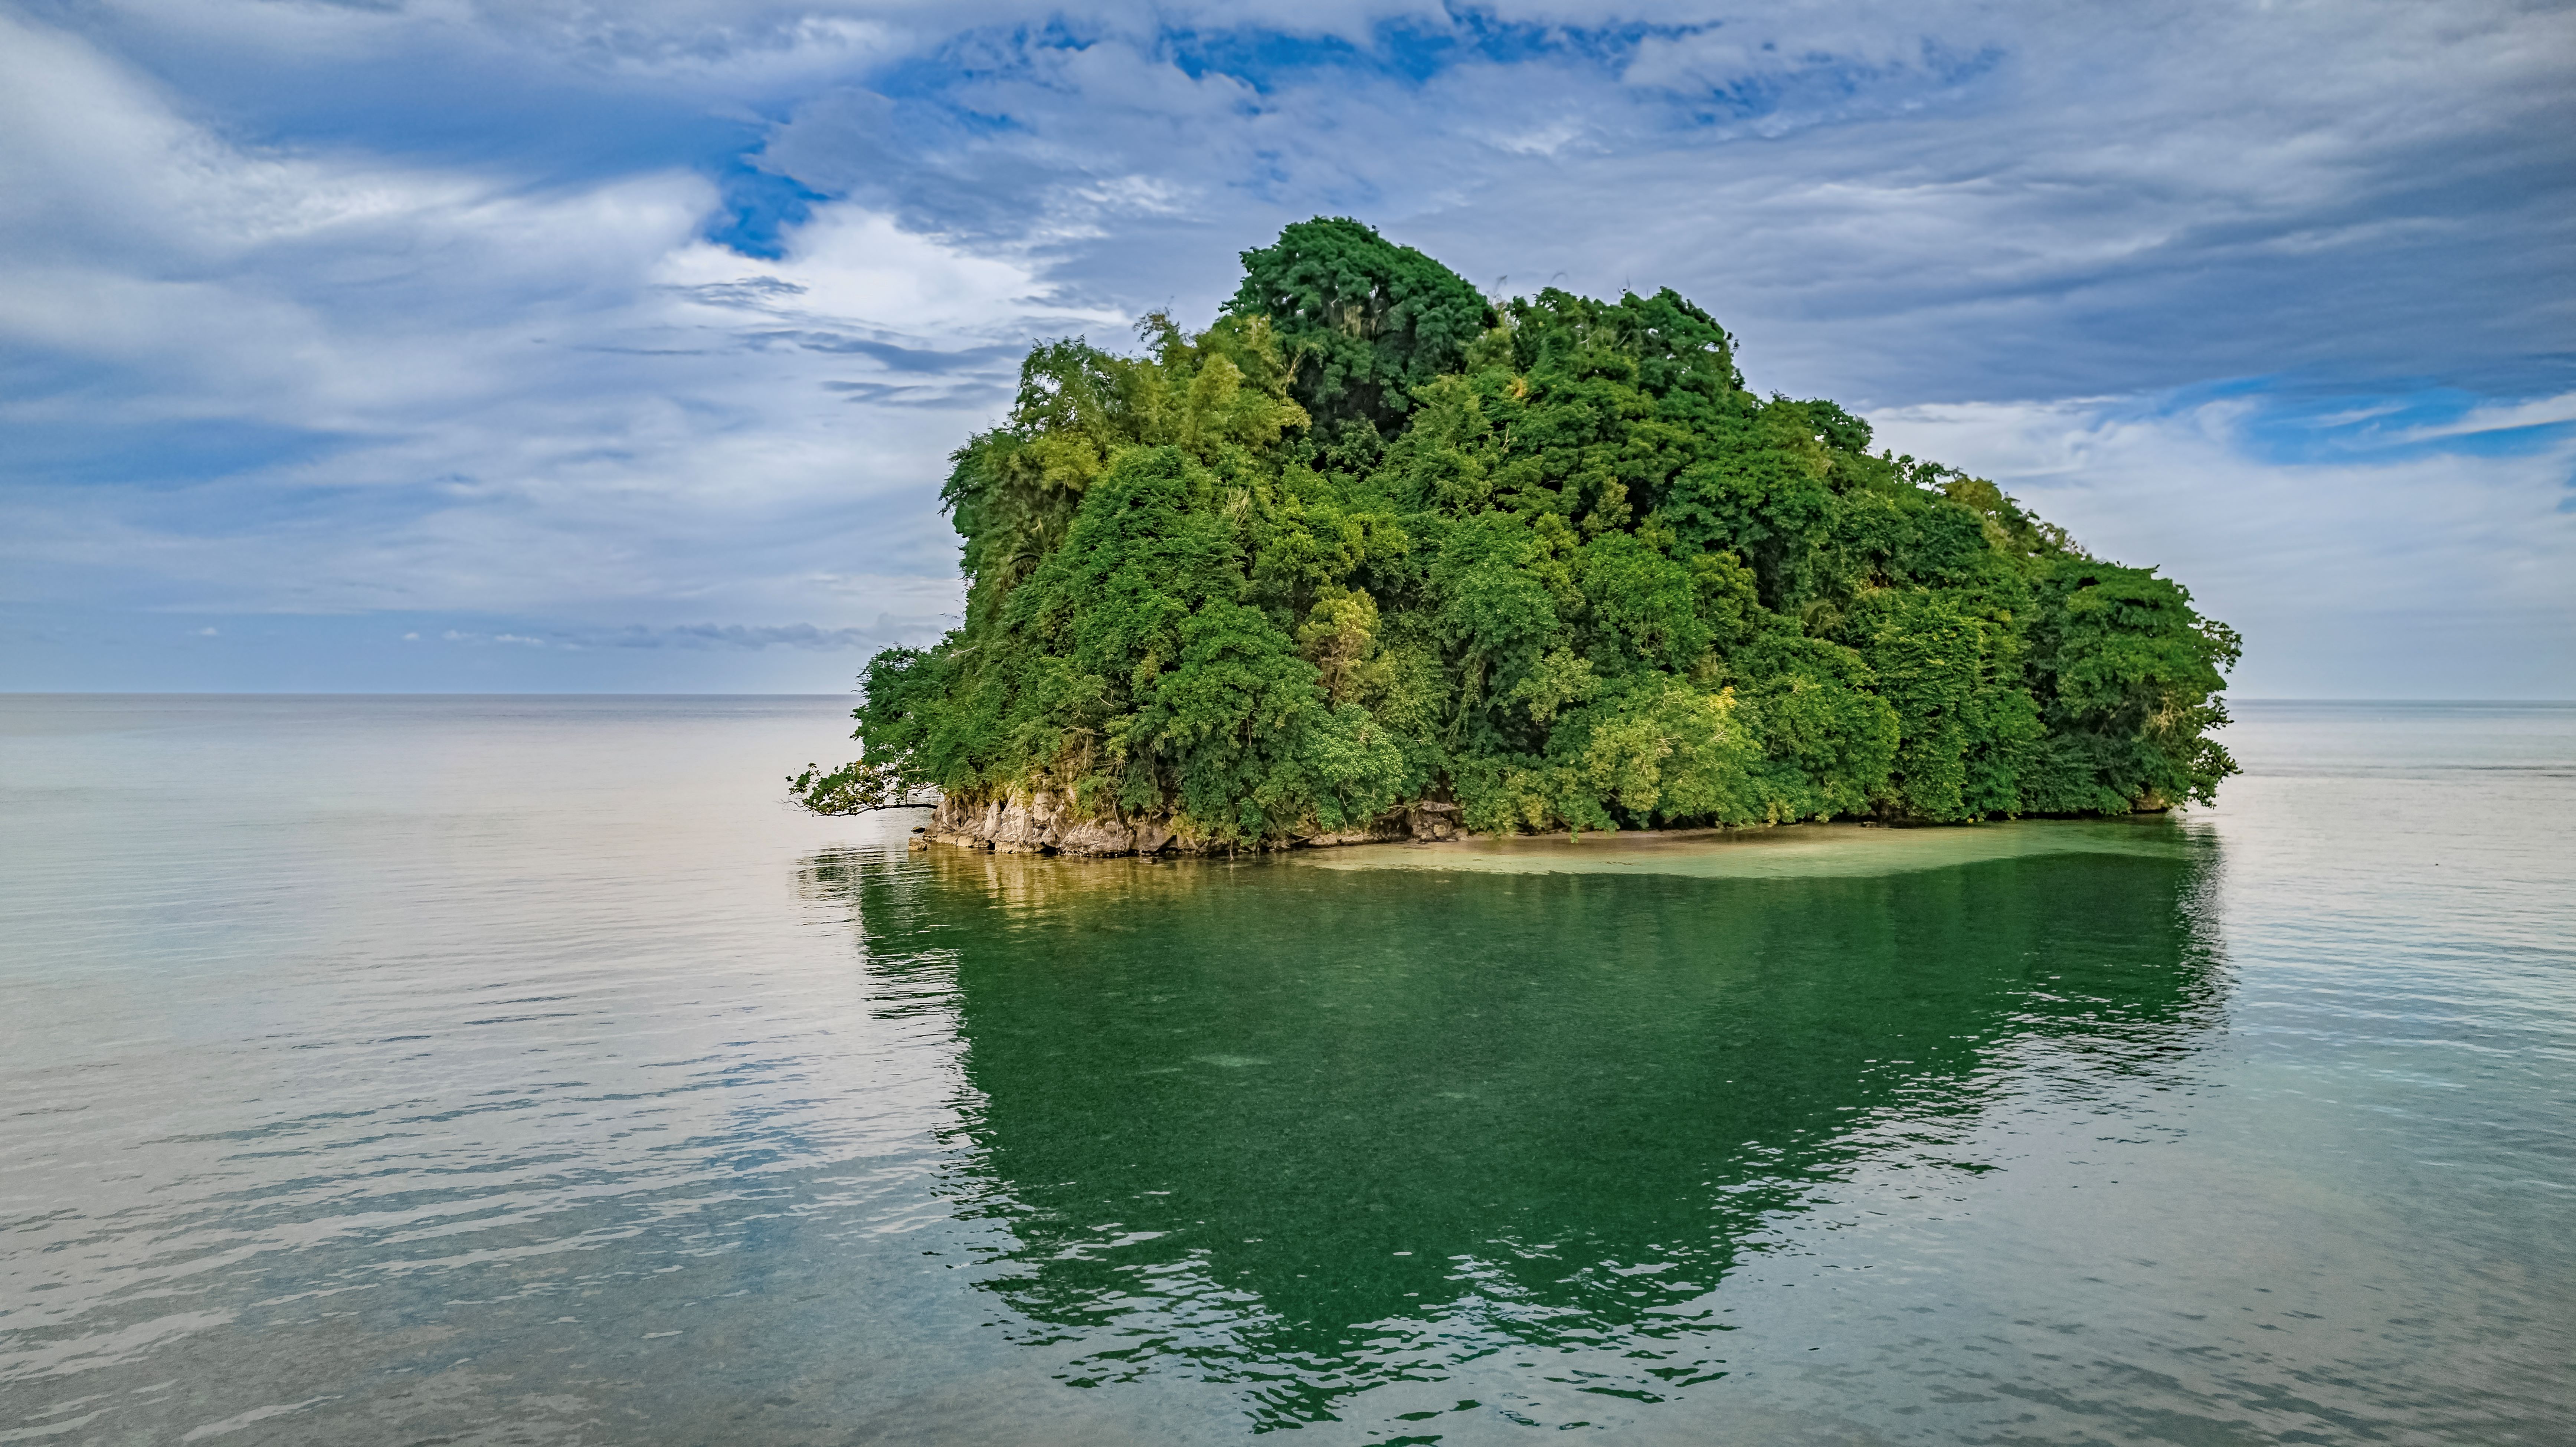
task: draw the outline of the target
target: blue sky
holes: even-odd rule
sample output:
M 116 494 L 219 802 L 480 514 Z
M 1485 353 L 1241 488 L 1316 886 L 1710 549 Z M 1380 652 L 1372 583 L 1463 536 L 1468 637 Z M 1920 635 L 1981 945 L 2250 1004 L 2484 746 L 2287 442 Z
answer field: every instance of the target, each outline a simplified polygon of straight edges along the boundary
M 2576 697 L 2576 42 L 2569 5 L 1815 3 L 1089 5 L 235 0 L 0 4 L 0 689 L 841 691 L 872 648 L 934 636 L 957 603 L 953 542 L 934 503 L 947 449 L 995 416 L 1030 339 L 1078 332 L 1114 342 L 1150 307 L 1203 319 L 1232 287 L 1236 253 L 1312 213 L 1357 215 L 1496 291 L 1677 287 L 1736 330 L 1753 386 L 1851 404 L 1895 447 L 1990 475 L 2104 555 L 2164 567 L 2248 636 L 2242 695 Z

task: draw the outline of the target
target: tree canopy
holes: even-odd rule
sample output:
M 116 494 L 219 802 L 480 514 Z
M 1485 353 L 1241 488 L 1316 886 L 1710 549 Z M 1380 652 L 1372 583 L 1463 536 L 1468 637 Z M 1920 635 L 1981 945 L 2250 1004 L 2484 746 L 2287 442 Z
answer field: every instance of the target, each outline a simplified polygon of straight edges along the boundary
M 2235 764 L 2211 735 L 2240 642 L 2172 580 L 2094 557 L 1983 479 L 1872 447 L 1870 426 L 1830 401 L 1759 397 L 1745 388 L 1728 332 L 1672 290 L 1599 301 L 1554 289 L 1493 304 L 1444 266 L 1347 219 L 1312 219 L 1244 257 L 1243 286 L 1203 332 L 1149 315 L 1136 357 L 1065 339 L 1033 349 L 1008 416 L 958 449 L 945 491 L 969 587 L 963 623 L 931 647 L 887 649 L 867 665 L 856 763 L 791 781 L 807 805 L 838 813 L 934 790 L 970 801 L 1048 789 L 1092 817 L 1155 818 L 1198 843 L 1256 847 L 1362 826 L 1416 800 L 1454 801 L 1476 831 L 1587 830 L 1857 817 L 1944 823 L 2014 815 L 2116 814 L 2210 799 Z

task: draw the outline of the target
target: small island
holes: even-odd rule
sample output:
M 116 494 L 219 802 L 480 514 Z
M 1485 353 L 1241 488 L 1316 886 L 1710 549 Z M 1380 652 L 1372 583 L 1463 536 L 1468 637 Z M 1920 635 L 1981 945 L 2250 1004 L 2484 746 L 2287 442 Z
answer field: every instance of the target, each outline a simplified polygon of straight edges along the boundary
M 1954 824 L 2001 817 L 2118 815 L 2208 801 L 2236 765 L 2210 733 L 2228 720 L 2219 695 L 2241 645 L 2173 580 L 2095 557 L 1983 479 L 1872 447 L 1871 428 L 1835 404 L 1748 392 L 1728 332 L 1679 294 L 1491 299 L 1441 264 L 1348 219 L 1310 219 L 1244 256 L 1243 284 L 1205 331 L 1148 315 L 1139 357 L 1060 340 L 1031 351 L 1008 419 L 961 446 L 942 496 L 964 544 L 965 620 L 933 646 L 880 652 L 864 673 L 857 762 L 789 781 L 798 802 L 829 814 L 939 798 L 927 839 L 1080 856 L 1226 851 L 1486 833 L 1746 826 L 1841 819 Z

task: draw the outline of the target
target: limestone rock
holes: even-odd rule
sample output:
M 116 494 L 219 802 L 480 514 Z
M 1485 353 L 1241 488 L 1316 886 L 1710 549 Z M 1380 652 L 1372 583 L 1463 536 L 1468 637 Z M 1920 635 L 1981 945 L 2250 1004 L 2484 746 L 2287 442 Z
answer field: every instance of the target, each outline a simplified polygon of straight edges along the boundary
M 954 797 L 943 799 L 914 841 L 1010 853 L 1046 853 L 1089 858 L 1158 854 L 1170 849 L 1192 854 L 1224 847 L 1181 840 L 1166 819 L 1075 818 L 1069 794 L 1038 788 L 972 802 Z M 1458 836 L 1460 807 L 1452 803 L 1424 801 L 1395 809 L 1379 819 L 1350 828 L 1291 839 L 1291 847 L 1321 847 L 1378 842 L 1447 840 Z
M 1138 852 L 1137 829 L 1115 819 L 1085 822 L 1062 830 L 1056 838 L 1056 849 L 1062 854 L 1087 857 L 1121 855 Z
M 1411 837 L 1418 841 L 1431 842 L 1457 838 L 1461 807 L 1453 803 L 1434 801 L 1420 801 L 1410 807 L 1406 815 Z

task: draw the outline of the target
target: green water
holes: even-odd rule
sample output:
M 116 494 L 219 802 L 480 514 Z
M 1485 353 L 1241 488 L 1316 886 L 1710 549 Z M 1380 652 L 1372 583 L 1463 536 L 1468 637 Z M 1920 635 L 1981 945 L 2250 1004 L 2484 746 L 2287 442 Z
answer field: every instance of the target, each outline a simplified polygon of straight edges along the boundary
M 778 778 L 846 732 L 844 699 L 221 699 L 0 697 L 0 1444 L 988 1444 L 1532 1442 L 2558 1444 L 2576 1433 L 2576 706 L 2245 705 L 2227 741 L 2248 766 L 2214 809 L 2122 822 L 1358 848 L 1255 862 L 1074 862 L 906 848 L 907 816 L 819 820 L 783 806 Z
M 1999 1164 L 1976 1129 L 2010 1072 L 2044 1048 L 2060 1095 L 2191 1086 L 2193 1054 L 2220 1011 L 2219 961 L 2194 916 L 2213 861 L 2177 827 L 2112 832 L 2119 853 L 2059 853 L 1884 875 L 1715 883 L 1696 878 L 1464 873 L 1421 878 L 1408 869 L 1086 865 L 936 852 L 922 864 L 818 870 L 817 886 L 852 898 L 881 970 L 928 941 L 918 967 L 953 976 L 975 1148 L 965 1199 L 1015 1232 L 986 1286 L 1037 1326 L 1098 1337 L 1064 1377 L 1072 1385 L 1138 1381 L 1164 1369 L 1242 1386 L 1256 1426 L 1329 1422 L 1367 1395 L 1560 1427 L 1617 1418 L 1727 1377 L 1739 1325 L 1718 1287 L 1780 1241 L 1776 1226 L 1864 1168 L 1901 1180 L 1905 1202 L 1936 1201 Z M 1478 1378 L 1474 1401 L 1420 1386 Z

